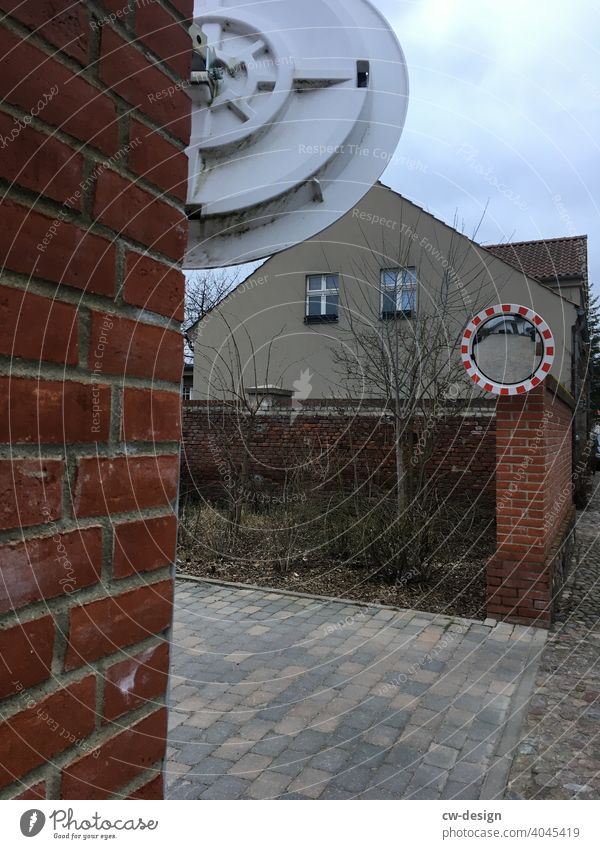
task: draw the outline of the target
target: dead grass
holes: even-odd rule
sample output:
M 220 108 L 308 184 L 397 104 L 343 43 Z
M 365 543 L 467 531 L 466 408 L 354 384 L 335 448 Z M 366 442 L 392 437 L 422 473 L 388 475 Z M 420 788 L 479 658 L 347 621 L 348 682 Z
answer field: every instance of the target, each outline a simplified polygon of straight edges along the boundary
M 413 511 L 409 517 L 389 522 L 395 511 L 391 502 L 330 502 L 282 504 L 268 509 L 245 509 L 239 527 L 233 527 L 223 511 L 212 505 L 189 502 L 182 509 L 177 569 L 183 573 L 222 580 L 425 610 L 474 618 L 485 618 L 485 564 L 493 550 L 494 530 L 488 513 L 465 507 L 459 512 L 439 509 L 427 516 L 421 511 Z

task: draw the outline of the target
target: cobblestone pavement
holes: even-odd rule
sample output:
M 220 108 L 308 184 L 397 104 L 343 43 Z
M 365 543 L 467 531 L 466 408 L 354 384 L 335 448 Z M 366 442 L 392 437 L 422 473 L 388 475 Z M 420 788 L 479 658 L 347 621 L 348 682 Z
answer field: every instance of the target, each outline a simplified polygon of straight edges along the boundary
M 521 742 L 511 770 L 508 798 L 545 799 L 600 799 L 600 474 L 594 478 L 595 493 L 588 508 L 577 515 L 577 552 L 579 566 L 571 575 L 561 601 L 559 620 L 551 632 L 541 660 L 535 687 Z
M 170 799 L 394 799 L 489 799 L 503 796 L 511 761 L 508 755 L 515 746 L 547 632 L 490 621 L 479 623 L 436 615 L 297 596 L 264 590 L 181 580 L 177 582 L 167 778 Z

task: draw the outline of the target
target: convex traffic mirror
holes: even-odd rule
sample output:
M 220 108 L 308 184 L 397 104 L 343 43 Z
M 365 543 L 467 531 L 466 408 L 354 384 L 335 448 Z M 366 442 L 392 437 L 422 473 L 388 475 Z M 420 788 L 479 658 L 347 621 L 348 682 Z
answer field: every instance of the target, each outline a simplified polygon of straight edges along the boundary
M 486 308 L 471 320 L 464 331 L 461 348 L 462 361 L 471 379 L 487 392 L 503 395 L 524 394 L 539 385 L 551 369 L 555 350 L 553 336 L 546 322 L 534 311 L 521 305 L 505 304 Z

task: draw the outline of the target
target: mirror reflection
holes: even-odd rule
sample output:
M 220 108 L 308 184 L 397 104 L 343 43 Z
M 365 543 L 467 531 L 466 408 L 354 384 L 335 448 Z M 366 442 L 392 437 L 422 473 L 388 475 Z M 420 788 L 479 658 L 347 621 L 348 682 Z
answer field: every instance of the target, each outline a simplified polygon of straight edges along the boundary
M 477 331 L 473 345 L 473 359 L 480 373 L 492 382 L 510 385 L 521 383 L 531 378 L 542 362 L 544 350 L 542 338 L 536 328 L 529 320 L 518 314 L 507 314 L 500 316 L 496 316 L 483 323 Z

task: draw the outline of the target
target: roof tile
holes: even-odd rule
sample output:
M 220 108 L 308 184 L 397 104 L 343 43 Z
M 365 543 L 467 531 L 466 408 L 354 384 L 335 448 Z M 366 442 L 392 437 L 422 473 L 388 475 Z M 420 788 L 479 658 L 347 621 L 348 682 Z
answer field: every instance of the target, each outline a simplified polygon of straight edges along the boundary
M 502 260 L 514 266 L 524 273 L 543 282 L 572 278 L 587 278 L 587 236 L 574 236 L 534 241 L 529 241 L 489 245 L 484 245 L 486 249 Z

